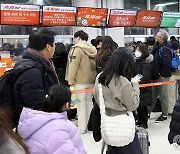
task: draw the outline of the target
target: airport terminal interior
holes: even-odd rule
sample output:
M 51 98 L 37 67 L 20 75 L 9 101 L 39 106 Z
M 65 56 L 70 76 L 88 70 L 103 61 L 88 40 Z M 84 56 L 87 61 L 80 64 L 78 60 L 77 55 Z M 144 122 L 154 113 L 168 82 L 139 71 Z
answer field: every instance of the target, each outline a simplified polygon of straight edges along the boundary
M 131 11 L 155 11 L 161 11 L 158 22 L 158 26 L 150 27 L 153 25 L 145 26 L 146 27 L 133 25 L 121 27 L 116 26 L 114 27 L 103 26 L 103 21 L 108 21 L 108 17 L 102 21 L 101 26 L 81 26 L 87 24 L 84 19 L 84 23 L 80 23 L 83 21 L 79 17 L 76 22 L 76 26 L 69 25 L 71 26 L 62 25 L 64 26 L 51 25 L 47 26 L 40 22 L 39 25 L 20 25 L 0 24 L 0 48 L 2 49 L 3 44 L 9 44 L 15 47 L 18 43 L 22 43 L 24 49 L 28 46 L 28 42 L 29 34 L 41 27 L 46 27 L 51 30 L 57 34 L 55 38 L 55 43 L 63 43 L 64 45 L 73 44 L 75 43 L 74 37 L 74 33 L 80 30 L 85 31 L 89 36 L 88 42 L 94 39 L 98 36 L 103 36 L 107 35 L 111 37 L 116 42 L 119 47 L 124 47 L 126 43 L 139 42 L 146 42 L 147 37 L 155 37 L 157 33 L 160 29 L 164 29 L 168 32 L 169 36 L 168 41 L 172 35 L 179 41 L 180 35 L 180 0 L 12 0 L 0 0 L 0 4 L 12 4 L 12 3 L 21 5 L 35 5 L 44 6 L 65 7 L 96 8 L 104 8 L 108 9 L 108 13 L 110 13 L 110 9 L 126 10 Z M 153 112 L 148 120 L 148 125 L 147 132 L 148 130 L 150 144 L 149 149 L 149 154 L 180 154 L 180 146 L 178 147 L 169 144 L 168 139 L 169 127 L 171 119 L 171 115 L 167 115 L 167 120 L 160 123 L 155 123 L 155 120 L 162 114 L 159 112 Z M 94 141 L 92 131 L 87 131 L 86 133 L 82 133 L 81 135 L 85 148 L 86 154 L 100 154 L 102 146 L 102 139 L 99 143 Z M 162 12 L 179 13 L 176 17 L 176 25 L 171 27 L 160 27 L 162 18 L 164 14 Z M 77 126 L 77 116 L 76 120 L 72 120 Z M 40 15 L 43 15 L 41 6 L 40 11 Z M 103 153 L 106 154 L 106 148 Z M 78 24 L 82 24 L 79 26 Z

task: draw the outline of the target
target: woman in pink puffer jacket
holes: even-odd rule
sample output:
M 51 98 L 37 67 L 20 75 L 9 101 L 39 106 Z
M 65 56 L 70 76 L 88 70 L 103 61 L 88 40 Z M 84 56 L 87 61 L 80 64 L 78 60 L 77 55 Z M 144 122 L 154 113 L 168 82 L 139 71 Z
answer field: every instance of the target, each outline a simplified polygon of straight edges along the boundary
M 23 108 L 19 122 L 18 129 L 18 133 L 22 138 L 24 142 L 28 147 L 31 154 L 85 154 L 85 151 L 81 137 L 75 124 L 68 120 L 66 111 L 69 107 L 69 103 L 71 98 L 71 94 L 68 88 L 61 85 L 55 85 L 50 88 L 49 94 L 44 104 L 42 111 L 32 110 L 28 108 Z

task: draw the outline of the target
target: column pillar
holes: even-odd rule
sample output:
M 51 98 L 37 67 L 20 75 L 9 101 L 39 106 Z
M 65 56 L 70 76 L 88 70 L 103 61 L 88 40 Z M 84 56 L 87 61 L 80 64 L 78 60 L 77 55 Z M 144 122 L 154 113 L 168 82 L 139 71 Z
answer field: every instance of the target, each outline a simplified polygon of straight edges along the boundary
M 124 28 L 122 27 L 119 27 L 115 28 L 109 28 L 108 27 L 107 32 L 106 34 L 112 37 L 115 42 L 117 42 L 120 47 L 124 47 Z M 122 0 L 106 0 L 106 6 L 103 6 L 108 8 L 110 9 L 113 8 L 124 9 L 124 1 Z

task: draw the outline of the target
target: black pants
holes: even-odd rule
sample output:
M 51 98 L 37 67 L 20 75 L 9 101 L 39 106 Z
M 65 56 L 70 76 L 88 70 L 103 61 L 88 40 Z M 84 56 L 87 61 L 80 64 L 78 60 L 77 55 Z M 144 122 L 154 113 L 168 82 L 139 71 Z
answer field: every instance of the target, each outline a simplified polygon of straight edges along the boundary
M 147 124 L 148 120 L 148 107 L 146 106 L 141 106 L 143 107 L 139 106 L 137 109 L 138 115 L 138 123 Z
M 125 146 L 121 147 L 108 146 L 108 149 L 107 154 L 143 154 L 138 138 L 136 133 L 135 135 L 135 137 L 133 141 L 134 142 L 132 142 L 129 144 Z

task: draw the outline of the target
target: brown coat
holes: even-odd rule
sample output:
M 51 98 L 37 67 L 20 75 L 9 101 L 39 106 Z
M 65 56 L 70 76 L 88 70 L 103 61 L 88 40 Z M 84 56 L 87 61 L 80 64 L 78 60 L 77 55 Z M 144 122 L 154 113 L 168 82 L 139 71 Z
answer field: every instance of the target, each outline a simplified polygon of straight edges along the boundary
M 94 84 L 96 75 L 96 70 L 95 57 L 97 53 L 97 51 L 95 47 L 94 47 L 90 44 L 86 42 L 80 42 L 82 43 L 78 43 L 72 47 L 70 51 L 68 56 L 68 60 L 66 70 L 66 79 L 70 85 L 75 84 Z

